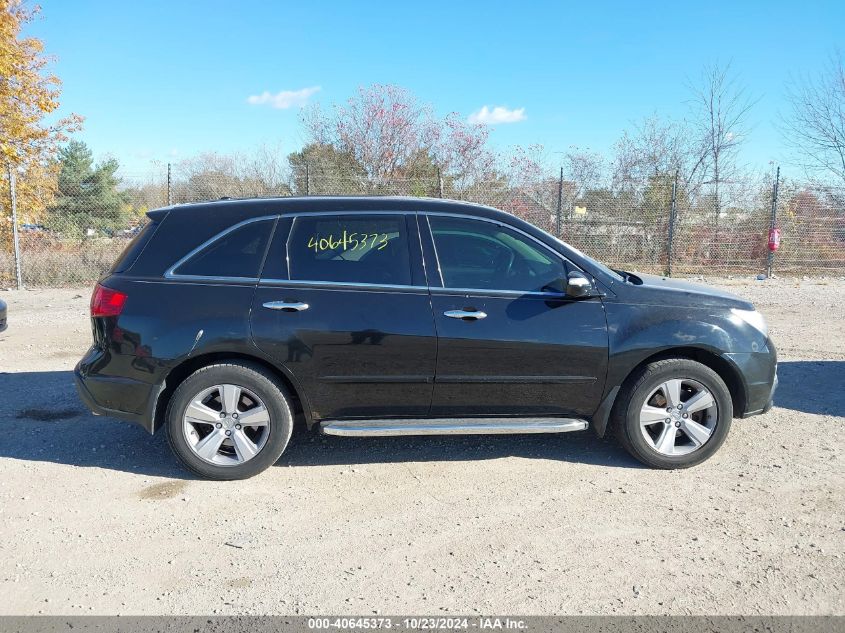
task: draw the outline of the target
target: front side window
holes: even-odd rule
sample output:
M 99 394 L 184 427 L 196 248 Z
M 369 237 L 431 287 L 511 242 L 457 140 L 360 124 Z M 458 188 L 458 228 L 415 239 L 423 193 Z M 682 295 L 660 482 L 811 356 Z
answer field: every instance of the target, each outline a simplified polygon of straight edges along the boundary
M 411 285 L 410 259 L 405 218 L 400 215 L 374 214 L 365 215 L 300 216 L 295 219 L 287 244 L 290 280 L 295 280 L 374 284 L 383 285 Z
M 439 216 L 428 216 L 444 287 L 458 289 L 504 290 L 528 292 L 561 292 L 567 275 L 566 265 L 563 260 L 524 235 L 499 224 L 477 220 Z
M 209 277 L 240 278 L 257 278 L 258 276 L 275 220 L 270 219 L 250 222 L 230 231 L 217 239 L 175 269 L 173 274 Z

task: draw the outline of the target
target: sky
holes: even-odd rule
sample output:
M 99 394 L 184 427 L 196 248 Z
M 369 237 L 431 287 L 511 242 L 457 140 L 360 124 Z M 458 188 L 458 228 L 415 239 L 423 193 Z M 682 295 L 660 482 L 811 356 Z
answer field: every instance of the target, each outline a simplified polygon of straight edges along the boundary
M 603 2 L 425 1 L 196 1 L 40 0 L 41 14 L 26 32 L 42 39 L 55 61 L 51 68 L 63 81 L 60 114 L 74 112 L 85 117 L 84 130 L 76 136 L 90 145 L 97 157 L 115 156 L 126 174 L 142 174 L 154 161 L 175 163 L 203 151 L 248 152 L 265 142 L 293 152 L 304 143 L 298 115 L 303 104 L 317 102 L 324 106 L 346 100 L 361 84 L 388 83 L 404 86 L 442 115 L 453 113 L 491 126 L 491 145 L 503 150 L 514 145 L 543 144 L 550 161 L 572 146 L 608 153 L 621 132 L 651 114 L 681 118 L 689 108 L 690 88 L 707 64 L 728 63 L 756 104 L 748 119 L 750 133 L 739 160 L 751 168 L 768 169 L 770 162 L 789 164 L 790 157 L 777 126 L 779 113 L 786 113 L 785 91 L 790 80 L 819 73 L 837 50 L 845 54 L 845 1 L 816 1 Z

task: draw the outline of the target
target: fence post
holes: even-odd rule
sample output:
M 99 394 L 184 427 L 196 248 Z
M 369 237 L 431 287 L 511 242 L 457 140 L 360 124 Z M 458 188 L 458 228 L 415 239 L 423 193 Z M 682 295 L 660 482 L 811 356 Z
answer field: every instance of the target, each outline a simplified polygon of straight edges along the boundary
M 310 196 L 310 174 L 309 165 L 306 161 L 305 166 L 305 196 Z
M 171 163 L 167 163 L 167 187 L 166 191 L 167 199 L 167 205 L 170 206 L 172 205 L 172 184 Z
M 780 169 L 778 165 L 776 172 L 776 177 L 773 186 L 771 211 L 769 229 L 770 231 L 776 228 L 777 216 L 777 207 L 779 183 L 779 177 Z M 767 278 L 771 278 L 775 252 L 769 248 L 767 256 L 767 270 L 766 274 Z
M 16 190 L 16 174 L 10 162 L 7 165 L 10 189 L 10 197 L 12 221 L 13 233 L 13 244 L 17 289 L 22 291 L 23 287 L 21 268 L 21 259 L 18 228 Z
M 437 167 L 438 190 L 439 198 L 443 198 L 444 193 L 443 188 L 444 190 L 444 185 L 443 181 L 442 174 L 440 167 Z
M 672 185 L 668 229 L 667 252 L 667 276 L 672 276 L 672 260 L 673 246 L 676 218 L 676 202 L 678 178 L 678 171 L 676 170 Z
M 563 167 L 561 167 L 558 185 L 558 193 L 556 215 L 556 237 L 560 238 L 562 230 L 562 205 L 563 183 Z

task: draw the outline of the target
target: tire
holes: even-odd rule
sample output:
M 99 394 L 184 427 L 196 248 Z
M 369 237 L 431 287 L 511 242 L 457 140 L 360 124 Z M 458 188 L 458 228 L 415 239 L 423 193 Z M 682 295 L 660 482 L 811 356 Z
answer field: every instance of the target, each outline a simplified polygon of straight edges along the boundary
M 733 415 L 731 395 L 725 383 L 717 373 L 705 365 L 688 359 L 674 358 L 650 363 L 633 374 L 622 387 L 611 414 L 611 422 L 621 443 L 632 456 L 650 467 L 661 469 L 674 469 L 687 468 L 701 463 L 713 455 L 724 442 L 729 432 Z
M 196 371 L 183 381 L 175 391 L 167 407 L 166 424 L 168 441 L 178 460 L 191 472 L 203 478 L 215 480 L 233 480 L 249 478 L 272 466 L 285 450 L 292 432 L 293 422 L 289 396 L 278 378 L 260 366 L 245 362 L 232 361 L 207 366 Z

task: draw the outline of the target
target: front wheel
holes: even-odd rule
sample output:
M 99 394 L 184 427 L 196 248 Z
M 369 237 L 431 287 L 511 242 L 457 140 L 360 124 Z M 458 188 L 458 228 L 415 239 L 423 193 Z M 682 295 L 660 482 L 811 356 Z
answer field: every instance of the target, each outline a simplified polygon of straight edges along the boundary
M 258 366 L 247 363 L 231 362 L 211 365 L 198 370 L 186 379 L 175 391 L 167 408 L 167 434 L 171 447 L 178 458 L 189 470 L 207 479 L 228 480 L 248 478 L 264 470 L 276 462 L 286 447 L 292 431 L 293 422 L 290 405 L 283 386 L 275 376 Z
M 624 385 L 614 406 L 612 423 L 623 446 L 638 460 L 652 467 L 666 469 L 686 468 L 703 462 L 715 453 L 727 437 L 733 415 L 730 392 L 721 377 L 709 367 L 688 359 L 666 359 L 646 365 Z

